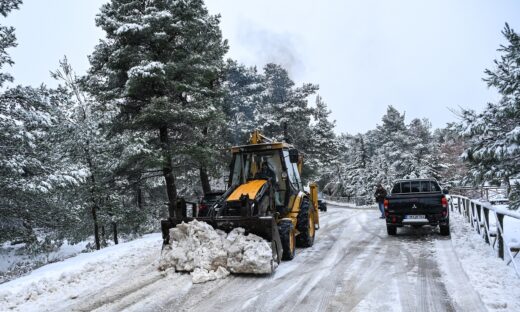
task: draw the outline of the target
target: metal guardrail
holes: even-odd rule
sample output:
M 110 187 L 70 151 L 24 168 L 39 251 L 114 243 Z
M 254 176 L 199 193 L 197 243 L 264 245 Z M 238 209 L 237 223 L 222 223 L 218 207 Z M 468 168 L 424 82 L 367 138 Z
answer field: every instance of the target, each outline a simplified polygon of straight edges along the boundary
M 495 202 L 508 203 L 507 195 L 506 197 L 507 192 L 506 188 L 502 187 L 488 186 L 481 186 L 477 187 L 469 186 L 466 187 L 461 186 L 457 187 L 450 188 L 450 194 L 458 195 L 467 197 L 475 199 L 480 198 L 490 202 L 491 203 Z
M 450 211 L 458 211 L 471 225 L 471 226 L 485 241 L 498 255 L 501 259 L 506 260 L 506 256 L 508 256 L 507 266 L 512 263 L 517 276 L 520 277 L 520 269 L 515 261 L 515 257 L 520 251 L 520 246 L 511 246 L 504 238 L 504 216 L 520 220 L 520 214 L 504 209 L 500 209 L 489 204 L 470 199 L 466 197 L 458 195 L 451 195 L 450 206 Z M 490 227 L 490 214 L 496 219 L 496 230 Z
M 326 200 L 338 202 L 343 203 L 350 203 L 356 206 L 360 206 L 371 205 L 372 203 L 364 197 L 341 197 L 335 196 L 323 195 L 323 198 Z

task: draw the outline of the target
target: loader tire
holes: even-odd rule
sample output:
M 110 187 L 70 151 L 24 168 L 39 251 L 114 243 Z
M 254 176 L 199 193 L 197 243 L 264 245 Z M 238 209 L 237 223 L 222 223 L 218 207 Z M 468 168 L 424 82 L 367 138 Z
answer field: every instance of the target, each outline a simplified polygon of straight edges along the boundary
M 296 238 L 297 246 L 300 247 L 310 247 L 313 245 L 315 233 L 315 229 L 314 216 L 310 210 L 310 204 L 308 198 L 303 198 L 300 208 L 300 212 L 298 213 L 297 222 L 297 228 L 300 233 Z
M 289 220 L 281 220 L 278 226 L 279 230 L 280 240 L 281 240 L 283 253 L 282 254 L 282 260 L 291 260 L 294 258 L 296 246 L 295 237 L 295 233 L 292 222 Z

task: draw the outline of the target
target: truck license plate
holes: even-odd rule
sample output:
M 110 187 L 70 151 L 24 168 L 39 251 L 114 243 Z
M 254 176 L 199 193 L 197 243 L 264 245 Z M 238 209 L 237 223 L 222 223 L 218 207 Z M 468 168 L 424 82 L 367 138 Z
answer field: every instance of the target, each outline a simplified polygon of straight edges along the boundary
M 425 219 L 425 215 L 406 215 L 406 217 L 404 218 L 409 219 Z

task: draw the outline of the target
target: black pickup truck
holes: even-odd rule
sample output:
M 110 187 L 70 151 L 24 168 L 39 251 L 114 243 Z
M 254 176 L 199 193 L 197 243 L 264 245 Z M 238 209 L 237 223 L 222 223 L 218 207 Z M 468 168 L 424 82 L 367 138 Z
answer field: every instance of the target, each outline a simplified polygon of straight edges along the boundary
M 439 226 L 441 235 L 450 235 L 448 202 L 446 196 L 447 190 L 443 191 L 435 179 L 410 179 L 408 180 L 399 180 L 395 182 L 390 195 L 387 196 L 384 202 L 387 229 L 388 235 L 396 235 L 398 227 L 409 225 L 413 227 L 420 227 L 424 225 Z

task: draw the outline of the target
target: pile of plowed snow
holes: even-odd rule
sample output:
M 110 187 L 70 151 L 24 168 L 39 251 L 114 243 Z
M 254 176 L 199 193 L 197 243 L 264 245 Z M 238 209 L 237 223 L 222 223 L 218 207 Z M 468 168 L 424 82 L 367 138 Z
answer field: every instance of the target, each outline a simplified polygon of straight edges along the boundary
M 170 244 L 165 247 L 161 256 L 160 269 L 164 270 L 173 268 L 177 271 L 191 272 L 193 284 L 224 278 L 231 273 L 269 274 L 275 269 L 277 264 L 272 260 L 272 250 L 270 244 L 262 238 L 253 234 L 245 235 L 244 228 L 236 228 L 228 234 L 220 230 L 216 230 L 209 224 L 195 220 L 180 224 L 170 230 Z

